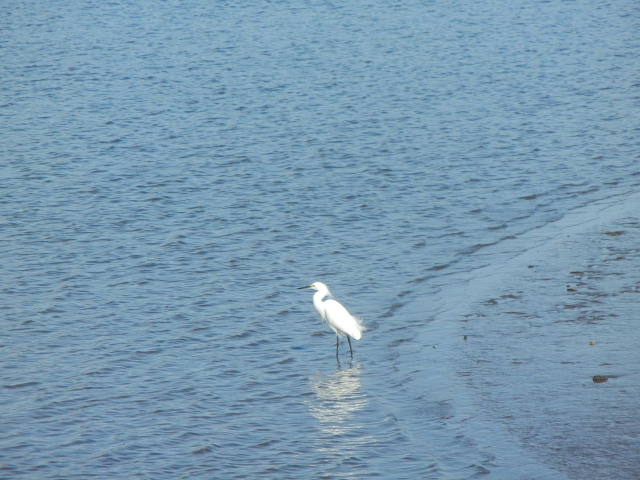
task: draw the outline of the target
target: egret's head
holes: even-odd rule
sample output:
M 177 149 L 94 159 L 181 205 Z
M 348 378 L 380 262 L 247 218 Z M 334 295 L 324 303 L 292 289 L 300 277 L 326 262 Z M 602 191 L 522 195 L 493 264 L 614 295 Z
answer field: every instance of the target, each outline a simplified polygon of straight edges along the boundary
M 323 283 L 319 282 L 317 282 L 305 287 L 300 287 L 300 289 L 305 289 L 307 288 L 323 292 L 327 295 L 331 295 L 329 290 L 327 286 Z

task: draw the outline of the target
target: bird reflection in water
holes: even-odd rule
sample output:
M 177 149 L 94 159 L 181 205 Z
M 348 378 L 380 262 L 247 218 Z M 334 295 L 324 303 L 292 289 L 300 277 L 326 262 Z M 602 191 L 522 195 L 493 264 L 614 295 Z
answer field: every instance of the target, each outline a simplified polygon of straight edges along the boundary
M 368 402 L 361 390 L 360 375 L 363 368 L 358 364 L 342 369 L 338 363 L 338 371 L 330 374 L 319 374 L 311 379 L 311 385 L 316 395 L 315 399 L 309 402 L 310 413 L 319 421 L 321 431 L 326 434 L 335 435 L 341 435 L 358 427 L 350 420 L 355 412 L 365 407 Z

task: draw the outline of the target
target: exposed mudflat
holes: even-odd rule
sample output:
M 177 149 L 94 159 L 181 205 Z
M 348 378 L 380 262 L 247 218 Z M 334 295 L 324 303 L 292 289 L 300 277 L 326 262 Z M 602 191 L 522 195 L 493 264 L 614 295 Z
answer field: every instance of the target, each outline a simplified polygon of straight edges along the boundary
M 451 335 L 457 337 L 464 359 L 460 361 L 459 375 L 470 389 L 470 398 L 476 409 L 491 419 L 523 450 L 570 478 L 637 478 L 640 461 L 640 424 L 638 418 L 640 391 L 640 337 L 638 330 L 640 307 L 640 222 L 636 195 L 623 204 L 594 205 L 531 234 L 548 240 L 501 265 L 487 267 L 460 292 L 469 302 L 440 313 L 437 324 L 450 321 Z

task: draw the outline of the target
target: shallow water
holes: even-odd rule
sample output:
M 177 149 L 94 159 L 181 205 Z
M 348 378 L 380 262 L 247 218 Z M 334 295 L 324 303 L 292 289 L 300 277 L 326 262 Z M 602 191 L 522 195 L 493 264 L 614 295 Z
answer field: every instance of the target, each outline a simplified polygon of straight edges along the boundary
M 2 165 L 2 341 L 0 471 L 1 478 L 487 478 L 632 478 L 637 468 L 637 337 L 632 323 L 637 313 L 637 229 L 638 155 L 637 6 L 631 2 L 522 3 L 353 3 L 194 2 L 41 5 L 28 2 L 3 6 Z M 309 293 L 294 288 L 320 280 L 369 327 L 350 361 L 344 343 L 336 365 L 333 335 L 316 317 Z M 550 247 L 565 230 L 579 239 L 562 249 Z M 576 214 L 592 219 L 567 230 Z M 612 375 L 607 383 L 593 384 L 593 375 Z M 606 409 L 610 414 L 592 424 L 588 419 Z
M 436 339 L 440 360 L 453 368 L 457 387 L 465 390 L 479 410 L 475 429 L 495 431 L 516 443 L 541 464 L 552 467 L 570 478 L 636 478 L 640 459 L 640 424 L 637 420 L 639 341 L 635 326 L 640 290 L 639 272 L 634 266 L 638 259 L 639 197 L 636 193 L 622 203 L 611 199 L 577 209 L 560 220 L 521 238 L 536 246 L 501 263 L 475 270 L 466 281 L 444 287 L 440 310 L 430 328 L 415 339 L 417 346 Z M 418 354 L 430 357 L 434 354 L 424 349 Z M 455 302 L 455 298 L 466 298 L 464 303 Z

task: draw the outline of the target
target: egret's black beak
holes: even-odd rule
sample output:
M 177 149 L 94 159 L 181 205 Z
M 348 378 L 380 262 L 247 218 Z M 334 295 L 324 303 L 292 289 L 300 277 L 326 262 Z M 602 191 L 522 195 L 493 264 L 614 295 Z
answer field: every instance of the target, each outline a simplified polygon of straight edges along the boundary
M 309 286 L 306 286 L 297 288 L 298 289 L 307 289 L 311 287 Z

